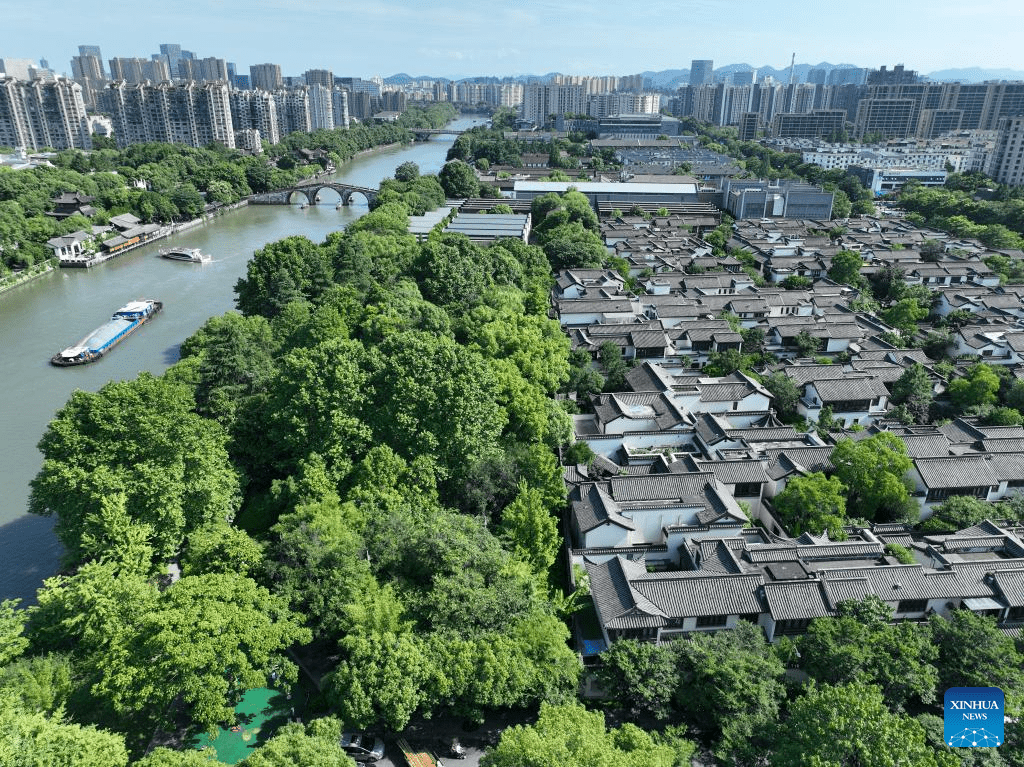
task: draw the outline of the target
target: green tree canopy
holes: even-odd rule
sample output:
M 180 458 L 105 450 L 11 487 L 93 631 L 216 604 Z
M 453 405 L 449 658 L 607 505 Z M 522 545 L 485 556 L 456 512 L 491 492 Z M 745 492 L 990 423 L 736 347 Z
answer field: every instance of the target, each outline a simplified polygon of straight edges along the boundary
M 409 182 L 414 180 L 419 177 L 420 169 L 417 163 L 410 161 L 406 161 L 396 167 L 394 175 L 395 180 L 402 182 Z
M 333 281 L 333 268 L 329 257 L 319 246 L 302 236 L 292 236 L 269 244 L 256 252 L 247 265 L 247 275 L 239 280 L 235 287 L 237 308 L 245 315 L 259 315 L 271 319 L 279 314 L 287 304 L 293 301 L 318 298 Z
M 774 498 L 773 504 L 788 532 L 794 537 L 806 531 L 818 536 L 827 531 L 833 540 L 843 540 L 846 536 L 842 529 L 846 522 L 846 495 L 847 489 L 837 477 L 828 478 L 820 471 L 808 475 L 795 477 L 789 480 L 784 490 Z
M 601 689 L 617 704 L 625 708 L 632 714 L 649 713 L 660 719 L 666 719 L 671 711 L 672 697 L 679 683 L 675 649 L 671 647 L 632 640 L 625 639 L 614 642 L 601 656 L 601 664 L 598 668 L 597 676 Z
M 133 381 L 109 383 L 95 394 L 77 390 L 49 426 L 39 446 L 45 458 L 43 467 L 32 483 L 30 506 L 32 513 L 58 516 L 56 531 L 71 561 L 100 556 L 119 545 L 129 528 L 140 534 L 158 556 L 172 556 L 190 531 L 208 522 L 232 520 L 238 503 L 239 483 L 226 451 L 227 434 L 217 423 L 195 415 L 195 401 L 185 385 L 143 373 Z
M 916 502 L 912 510 L 910 504 L 914 503 L 909 497 L 908 480 L 904 477 L 913 465 L 902 439 L 892 434 L 883 432 L 861 441 L 843 440 L 838 443 L 832 453 L 831 460 L 835 468 L 835 474 L 848 489 L 847 508 L 857 509 L 858 514 L 868 519 L 896 519 L 905 517 L 913 511 L 916 520 Z
M 355 761 L 345 753 L 340 744 L 343 724 L 337 718 L 328 717 L 314 720 L 304 727 L 297 723 L 285 724 L 268 740 L 240 763 L 240 767 L 329 767 L 355 767 Z
M 827 274 L 833 281 L 843 284 L 860 287 L 866 282 L 860 272 L 863 265 L 863 261 L 860 255 L 852 251 L 843 250 L 838 252 L 833 257 L 831 266 Z
M 438 174 L 438 178 L 447 197 L 455 199 L 464 199 L 478 196 L 479 186 L 474 170 L 471 166 L 459 160 L 453 160 L 446 163 Z
M 933 514 L 921 524 L 922 531 L 935 533 L 952 532 L 970 527 L 988 518 L 998 518 L 1003 516 L 1002 512 L 1005 506 L 998 509 L 990 503 L 973 497 L 973 496 L 952 496 L 933 509 Z
M 914 720 L 904 715 L 890 713 L 878 688 L 857 682 L 838 686 L 813 686 L 790 706 L 788 718 L 778 728 L 770 763 L 777 767 L 891 767 L 898 765 L 909 767 L 953 767 L 958 761 L 936 753 L 926 745 L 924 729 Z
M 23 710 L 11 700 L 0 697 L 0 764 L 4 767 L 19 767 L 23 765 L 45 765 L 49 767 L 127 767 L 128 756 L 123 737 L 92 727 L 62 722 L 59 718 L 52 718 L 44 714 Z
M 773 406 L 781 419 L 786 420 L 795 418 L 797 414 L 796 407 L 801 395 L 794 381 L 782 371 L 765 376 L 762 382 L 773 398 Z
M 939 676 L 939 689 L 943 691 L 951 687 L 995 686 L 1003 690 L 1006 703 L 1005 715 L 1013 717 L 1022 715 L 1024 703 L 1024 655 L 1011 638 L 999 630 L 991 616 L 977 615 L 966 609 L 951 612 L 948 618 L 933 615 L 931 622 L 933 641 L 938 650 L 938 657 L 935 662 Z
M 896 404 L 904 404 L 917 423 L 927 423 L 934 396 L 932 380 L 923 365 L 916 363 L 907 369 L 893 385 L 892 394 L 892 401 Z
M 995 403 L 1000 386 L 1000 378 L 988 364 L 978 363 L 969 368 L 964 376 L 956 378 L 949 383 L 948 394 L 955 408 L 961 413 L 968 408 Z
M 677 752 L 670 746 L 658 744 L 648 735 L 634 725 L 628 724 L 617 730 L 608 730 L 602 713 L 587 711 L 580 703 L 555 706 L 542 704 L 537 722 L 532 725 L 518 725 L 505 730 L 497 747 L 487 753 L 481 761 L 482 767 L 669 767 L 689 761 L 688 754 L 683 761 L 677 761 Z
M 938 677 L 933 663 L 938 653 L 932 643 L 931 632 L 918 624 L 907 622 L 891 624 L 892 610 L 876 596 L 872 595 L 864 601 L 873 603 L 840 602 L 837 617 L 814 619 L 805 635 L 796 640 L 802 657 L 801 668 L 820 683 L 841 684 L 860 682 L 877 686 L 890 707 L 903 708 L 913 701 L 929 703 L 935 700 Z
M 714 634 L 693 633 L 689 641 L 677 643 L 681 677 L 674 701 L 690 721 L 719 735 L 715 752 L 721 758 L 752 758 L 764 745 L 756 735 L 776 719 L 785 694 L 783 664 L 767 642 L 759 626 L 741 621 L 734 629 Z
M 0 666 L 4 666 L 19 656 L 28 647 L 28 640 L 24 635 L 25 612 L 17 610 L 19 600 L 6 600 L 0 603 Z

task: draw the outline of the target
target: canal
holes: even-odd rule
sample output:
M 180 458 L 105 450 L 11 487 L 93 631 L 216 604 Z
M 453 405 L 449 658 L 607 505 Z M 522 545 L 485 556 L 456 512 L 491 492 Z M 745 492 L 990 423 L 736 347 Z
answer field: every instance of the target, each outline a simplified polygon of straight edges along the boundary
M 334 192 L 326 191 L 319 206 L 250 206 L 229 212 L 208 223 L 87 270 L 58 270 L 0 295 L 0 441 L 4 452 L 0 461 L 0 600 L 14 598 L 33 601 L 36 589 L 58 569 L 61 551 L 52 531 L 53 520 L 26 514 L 30 482 L 43 463 L 37 445 L 52 417 L 76 388 L 94 392 L 109 381 L 134 378 L 141 370 L 158 374 L 178 360 L 179 345 L 210 317 L 234 309 L 234 288 L 254 250 L 289 235 L 303 235 L 317 243 L 367 212 L 365 203 L 336 209 Z M 54 368 L 48 358 L 87 335 L 127 301 L 148 297 L 164 301 L 164 312 L 98 363 L 74 368 Z M 380 150 L 360 156 L 340 168 L 333 179 L 375 189 L 401 162 L 417 162 L 422 173 L 437 173 L 455 137 L 435 136 L 429 142 Z M 212 262 L 201 266 L 158 258 L 158 249 L 169 245 L 195 247 L 213 256 Z M 455 128 L 470 127 L 483 119 L 462 118 L 451 125 Z

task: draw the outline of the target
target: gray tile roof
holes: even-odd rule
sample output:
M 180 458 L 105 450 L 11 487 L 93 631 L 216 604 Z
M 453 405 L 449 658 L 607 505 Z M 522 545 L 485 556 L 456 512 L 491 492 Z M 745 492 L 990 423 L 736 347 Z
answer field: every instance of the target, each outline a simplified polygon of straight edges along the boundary
M 876 398 L 888 395 L 888 391 L 881 380 L 875 377 L 861 377 L 848 376 L 838 379 L 827 379 L 808 382 L 814 386 L 819 396 L 824 403 L 839 401 L 860 400 Z
M 819 581 L 792 581 L 770 582 L 764 584 L 764 595 L 770 614 L 776 621 L 787 620 L 813 619 L 832 615 L 832 610 L 825 602 Z
M 1001 596 L 1008 606 L 1015 607 L 1024 607 L 1024 569 L 1013 569 L 1011 570 L 1001 570 L 993 574 L 993 580 Z
M 982 442 L 982 448 L 985 453 L 1024 453 L 1024 433 L 1020 436 L 1016 437 L 986 438 Z
M 626 476 L 612 477 L 609 481 L 612 497 L 620 503 L 642 501 L 683 500 L 703 499 L 707 485 L 714 480 L 714 474 L 710 472 L 696 474 L 663 474 L 640 476 Z
M 645 597 L 667 615 L 676 618 L 760 613 L 763 608 L 757 594 L 764 580 L 760 574 L 695 577 L 685 577 L 678 573 L 653 573 L 633 582 L 634 589 Z
M 764 465 L 760 460 L 743 460 L 739 461 L 697 461 L 703 471 L 712 471 L 717 479 L 724 484 L 729 485 L 744 483 L 763 483 L 768 481 Z
M 1024 481 L 1024 453 L 1005 453 L 1001 454 L 993 454 L 991 460 L 992 468 L 997 478 L 1001 481 Z
M 975 595 L 956 571 L 925 571 L 921 565 L 897 565 L 881 567 L 855 568 L 839 570 L 826 570 L 821 573 L 825 580 L 863 577 L 868 580 L 873 592 L 886 602 L 895 602 L 912 599 L 953 599 Z
M 950 443 L 948 437 L 941 433 L 928 435 L 900 435 L 907 449 L 908 455 L 912 458 L 941 457 L 950 456 Z
M 991 462 L 980 456 L 959 456 L 943 458 L 920 458 L 915 460 L 915 465 L 926 486 L 930 488 L 958 488 L 995 486 L 1000 483 L 993 469 Z
M 581 532 L 585 533 L 607 523 L 630 530 L 637 530 L 636 525 L 628 518 L 622 515 L 619 505 L 595 484 L 581 485 L 573 494 L 577 498 L 572 501 L 572 513 L 576 521 L 576 525 Z
M 643 562 L 632 562 L 620 556 L 599 564 L 587 561 L 587 569 L 590 576 L 591 592 L 598 615 L 604 626 L 609 629 L 657 627 L 666 624 L 666 614 L 641 594 L 637 593 L 630 585 L 630 579 L 646 569 Z
M 837 608 L 840 602 L 850 600 L 859 601 L 873 593 L 869 579 L 862 577 L 855 578 L 831 578 L 824 581 L 823 585 L 828 603 L 833 608 Z

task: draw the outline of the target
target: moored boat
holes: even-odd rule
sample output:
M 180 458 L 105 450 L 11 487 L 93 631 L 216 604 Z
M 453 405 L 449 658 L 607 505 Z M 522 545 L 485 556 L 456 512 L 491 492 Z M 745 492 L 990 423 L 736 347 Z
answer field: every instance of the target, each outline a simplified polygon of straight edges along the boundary
M 204 254 L 197 248 L 175 247 L 176 248 L 162 249 L 158 252 L 161 257 L 173 260 L 184 261 L 194 263 L 207 263 L 212 260 L 212 256 L 208 254 Z
M 96 361 L 149 320 L 162 309 L 162 302 L 148 299 L 142 299 L 127 304 L 115 312 L 110 320 L 73 346 L 67 348 L 51 358 L 51 363 L 58 366 L 72 366 L 86 364 Z

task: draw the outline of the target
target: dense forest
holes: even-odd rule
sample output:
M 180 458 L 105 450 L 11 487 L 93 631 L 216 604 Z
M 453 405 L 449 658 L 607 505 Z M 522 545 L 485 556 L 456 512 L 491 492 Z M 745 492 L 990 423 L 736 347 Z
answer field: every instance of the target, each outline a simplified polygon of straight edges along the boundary
M 328 164 L 339 165 L 361 151 L 385 144 L 411 142 L 410 127 L 444 127 L 456 114 L 449 103 L 428 108 L 410 107 L 396 124 L 358 125 L 345 129 L 288 134 L 279 144 L 266 146 L 264 154 L 253 156 L 215 144 L 201 149 L 169 144 L 138 144 L 118 151 L 108 139 L 105 147 L 86 152 L 67 150 L 56 153 L 52 166 L 18 171 L 0 167 L 0 274 L 41 262 L 53 256 L 46 243 L 50 238 L 106 224 L 112 216 L 129 212 L 147 223 L 166 223 L 197 218 L 208 203 L 233 203 L 251 194 L 284 188 L 324 170 Z M 90 218 L 78 215 L 60 219 L 45 215 L 54 209 L 53 198 L 64 193 L 80 192 L 91 197 L 98 213 Z M 323 150 L 327 155 L 319 162 L 307 163 L 297 152 L 302 149 Z
M 107 742 L 138 757 L 156 728 L 173 728 L 183 717 L 204 728 L 229 719 L 233 697 L 253 686 L 296 681 L 297 666 L 285 651 L 294 646 L 325 671 L 320 707 L 352 727 L 403 728 L 412 716 L 447 710 L 472 721 L 493 709 L 572 701 L 580 672 L 561 614 L 566 602 L 552 567 L 560 542 L 556 514 L 565 500 L 556 450 L 570 439 L 569 415 L 551 397 L 568 375 L 568 341 L 546 313 L 551 271 L 542 250 L 508 239 L 483 249 L 460 237 L 436 233 L 421 243 L 407 233 L 408 207 L 398 201 L 385 204 L 320 244 L 292 236 L 257 251 L 236 288 L 239 312 L 212 319 L 182 346 L 182 360 L 162 376 L 109 384 L 95 394 L 78 391 L 58 414 L 41 442 L 46 463 L 32 485 L 32 511 L 57 517 L 57 531 L 67 553 L 65 574 L 48 581 L 29 611 L 5 610 L 2 638 L 5 686 L 4 719 Z M 27 677 L 48 688 L 44 699 L 23 697 Z M 172 561 L 181 578 L 166 575 Z

